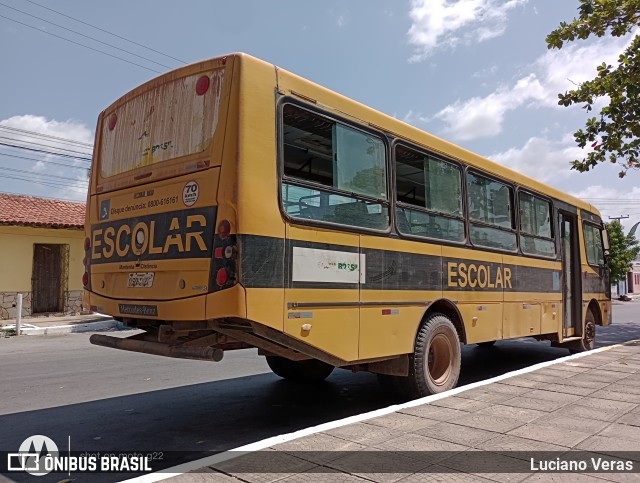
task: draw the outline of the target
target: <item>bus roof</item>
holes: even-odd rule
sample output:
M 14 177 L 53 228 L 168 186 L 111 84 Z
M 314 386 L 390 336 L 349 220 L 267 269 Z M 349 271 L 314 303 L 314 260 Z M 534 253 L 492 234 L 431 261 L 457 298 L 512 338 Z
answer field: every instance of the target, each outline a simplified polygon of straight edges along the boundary
M 278 72 L 278 88 L 286 93 L 296 95 L 301 93 L 314 99 L 317 103 L 330 110 L 337 111 L 346 116 L 375 128 L 381 129 L 394 135 L 422 146 L 429 150 L 439 153 L 446 157 L 455 159 L 467 165 L 481 169 L 498 177 L 513 181 L 522 186 L 601 216 L 596 207 L 577 198 L 525 175 L 422 130 L 405 122 L 374 109 L 279 67 L 274 65 Z M 246 53 L 236 53 L 231 55 L 241 57 L 243 62 L 264 62 Z M 305 90 L 295 88 L 305 86 Z
M 112 110 L 118 105 L 131 99 L 144 91 L 181 76 L 186 72 L 194 72 L 207 69 L 213 64 L 224 65 L 233 58 L 242 63 L 259 63 L 273 66 L 277 76 L 277 87 L 280 92 L 314 101 L 318 105 L 328 110 L 353 119 L 372 128 L 381 130 L 472 167 L 480 169 L 497 177 L 512 181 L 524 187 L 601 216 L 599 210 L 594 206 L 568 194 L 491 160 L 429 133 L 398 119 L 383 113 L 277 66 L 245 53 L 238 52 L 196 62 L 167 73 L 151 80 L 136 88 L 116 101 L 103 112 L 103 114 Z

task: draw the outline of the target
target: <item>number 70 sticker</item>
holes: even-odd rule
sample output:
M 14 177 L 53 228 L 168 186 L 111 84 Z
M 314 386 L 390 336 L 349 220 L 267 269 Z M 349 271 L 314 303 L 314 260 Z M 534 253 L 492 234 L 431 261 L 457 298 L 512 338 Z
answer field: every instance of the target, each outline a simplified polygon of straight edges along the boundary
M 196 181 L 190 181 L 186 183 L 183 189 L 183 203 L 187 206 L 191 206 L 196 203 L 199 195 L 199 187 Z

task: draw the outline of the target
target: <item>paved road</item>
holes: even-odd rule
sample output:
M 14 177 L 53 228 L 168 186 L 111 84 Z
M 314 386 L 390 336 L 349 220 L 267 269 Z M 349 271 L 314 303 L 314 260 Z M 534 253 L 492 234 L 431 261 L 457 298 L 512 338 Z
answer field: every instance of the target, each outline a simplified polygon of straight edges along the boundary
M 34 434 L 45 434 L 64 447 L 70 436 L 72 449 L 86 451 L 144 450 L 151 451 L 222 451 L 265 438 L 386 406 L 396 402 L 382 392 L 374 376 L 365 373 L 355 374 L 339 369 L 322 385 L 301 388 L 281 380 L 270 372 L 263 359 L 253 350 L 229 352 L 220 364 L 169 359 L 90 346 L 87 333 L 56 337 L 20 337 L 0 341 L 0 429 L 0 451 L 15 451 L 25 438 Z M 551 348 L 548 344 L 525 340 L 500 342 L 492 348 L 464 347 L 461 385 L 567 355 L 567 350 Z M 640 302 L 615 305 L 613 327 L 598 328 L 598 346 L 640 338 Z M 11 475 L 16 481 L 26 481 L 26 477 Z M 103 481 L 113 481 L 113 475 L 103 476 Z M 91 475 L 91 481 L 99 481 L 100 475 Z M 176 464 L 175 458 L 166 465 Z

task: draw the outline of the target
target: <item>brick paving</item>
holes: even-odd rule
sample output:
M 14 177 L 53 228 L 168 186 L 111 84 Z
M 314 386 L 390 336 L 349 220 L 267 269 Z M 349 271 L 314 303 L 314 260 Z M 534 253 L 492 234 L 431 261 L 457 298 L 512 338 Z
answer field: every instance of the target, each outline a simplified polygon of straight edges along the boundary
M 640 481 L 640 342 L 632 342 L 489 384 L 460 392 L 454 395 L 378 417 L 316 433 L 172 478 L 171 482 L 206 481 L 263 483 L 276 482 L 394 482 L 407 483 L 427 481 L 458 482 L 493 481 L 527 482 L 566 481 L 575 482 Z M 562 460 L 593 458 L 597 460 L 619 457 L 633 465 L 635 473 L 621 471 L 597 472 L 591 468 L 571 473 L 545 473 L 530 470 L 530 460 L 541 455 Z

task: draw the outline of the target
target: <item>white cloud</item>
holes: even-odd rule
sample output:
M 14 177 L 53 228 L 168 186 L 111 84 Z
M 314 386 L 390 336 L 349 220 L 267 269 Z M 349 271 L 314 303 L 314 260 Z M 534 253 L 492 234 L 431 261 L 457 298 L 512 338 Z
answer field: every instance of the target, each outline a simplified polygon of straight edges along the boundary
M 422 61 L 435 50 L 441 46 L 453 48 L 460 44 L 468 44 L 472 42 L 481 42 L 502 35 L 506 29 L 506 22 L 509 11 L 525 3 L 529 0 L 412 0 L 411 8 L 409 14 L 412 20 L 412 24 L 408 32 L 409 42 L 416 46 L 416 51 L 410 61 Z
M 522 148 L 511 148 L 503 152 L 491 154 L 488 158 L 543 182 L 554 184 L 558 186 L 557 182 L 566 179 L 571 176 L 575 176 L 576 172 L 570 169 L 570 162 L 576 159 L 581 159 L 584 155 L 583 151 L 576 146 L 566 142 L 567 138 L 557 142 L 539 137 L 531 137 Z
M 0 190 L 12 191 L 17 183 L 30 194 L 39 194 L 47 190 L 49 196 L 80 200 L 85 200 L 87 181 L 86 170 L 90 165 L 85 161 L 65 156 L 55 156 L 52 152 L 64 153 L 70 156 L 91 157 L 91 146 L 93 142 L 93 133 L 88 127 L 81 123 L 73 120 L 65 121 L 49 120 L 43 116 L 23 115 L 0 120 L 0 136 L 0 142 L 6 144 L 0 146 L 0 169 L 6 179 L 0 186 Z M 33 149 L 31 150 L 13 148 L 6 145 L 21 146 Z M 64 142 L 69 140 L 88 145 L 87 146 Z M 32 176 L 20 171 L 31 171 Z M 28 178 L 28 180 L 13 180 L 17 178 Z M 55 192 L 51 194 L 51 188 L 55 188 Z
M 64 121 L 49 120 L 42 116 L 26 115 L 14 116 L 4 120 L 0 120 L 0 126 L 4 126 L 33 132 L 89 144 L 93 144 L 93 134 L 91 130 L 83 124 L 74 120 Z M 69 145 L 53 139 L 47 141 L 34 139 L 26 134 L 17 132 L 14 134 L 3 134 L 4 137 L 9 136 L 13 138 L 31 142 L 41 142 L 56 147 L 65 147 L 70 149 Z
M 498 67 L 496 64 L 492 64 L 492 65 L 486 68 L 480 70 L 472 74 L 471 77 L 479 79 L 488 78 L 492 76 L 498 71 Z
M 609 38 L 597 41 L 585 46 L 578 44 L 571 45 L 561 50 L 548 51 L 537 59 L 531 67 L 532 72 L 516 81 L 511 85 L 502 85 L 493 92 L 484 97 L 474 97 L 464 101 L 458 100 L 439 111 L 435 116 L 446 124 L 443 131 L 454 139 L 467 140 L 495 136 L 501 132 L 506 114 L 523 106 L 532 107 L 558 107 L 557 94 L 573 88 L 578 84 L 596 76 L 596 66 L 603 62 L 614 64 L 620 53 L 628 46 L 629 39 Z
M 631 38 L 622 38 L 609 37 L 591 43 L 587 45 L 577 44 L 570 45 L 560 50 L 549 50 L 535 61 L 533 68 L 541 76 L 544 89 L 543 95 L 538 99 L 540 105 L 552 106 L 557 107 L 558 93 L 574 89 L 581 83 L 595 77 L 597 72 L 596 67 L 603 62 L 613 65 L 617 64 L 618 57 L 629 45 Z
M 444 132 L 454 138 L 460 140 L 466 140 L 497 135 L 502 131 L 502 127 L 506 113 L 542 95 L 543 87 L 534 73 L 522 78 L 512 87 L 502 86 L 492 93 L 485 97 L 476 97 L 463 101 L 459 100 L 447 106 L 434 116 L 445 123 Z

